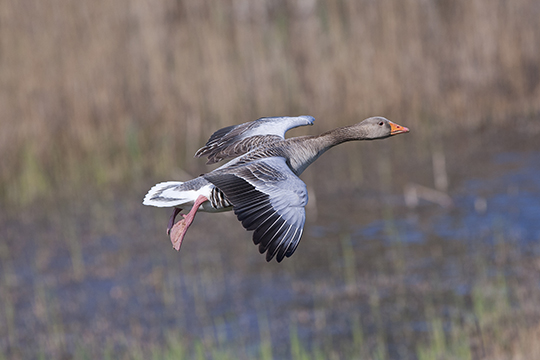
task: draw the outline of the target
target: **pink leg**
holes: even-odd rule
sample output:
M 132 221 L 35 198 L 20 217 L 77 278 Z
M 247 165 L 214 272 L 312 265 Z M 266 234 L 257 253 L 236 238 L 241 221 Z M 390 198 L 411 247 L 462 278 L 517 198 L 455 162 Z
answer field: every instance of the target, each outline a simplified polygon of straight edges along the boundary
M 204 196 L 200 195 L 196 200 L 192 208 L 189 213 L 185 215 L 183 214 L 181 215 L 185 218 L 178 222 L 171 228 L 170 232 L 170 236 L 172 244 L 174 249 L 179 250 L 182 243 L 183 239 L 197 212 L 201 204 L 209 200 Z M 174 222 L 174 218 L 172 221 Z

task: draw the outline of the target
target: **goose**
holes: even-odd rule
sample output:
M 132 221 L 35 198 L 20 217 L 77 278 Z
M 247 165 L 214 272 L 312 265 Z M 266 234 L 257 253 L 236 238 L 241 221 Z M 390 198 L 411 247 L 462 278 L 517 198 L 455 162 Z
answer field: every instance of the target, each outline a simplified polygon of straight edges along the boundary
M 270 261 L 275 257 L 278 263 L 294 254 L 302 236 L 305 220 L 305 207 L 308 201 L 307 187 L 299 177 L 306 168 L 330 148 L 347 141 L 383 139 L 398 134 L 410 132 L 408 128 L 396 124 L 383 117 L 370 117 L 354 125 L 334 129 L 316 136 L 302 136 L 285 139 L 285 133 L 290 129 L 313 124 L 315 119 L 306 115 L 293 117 L 266 117 L 253 121 L 226 127 L 215 132 L 204 146 L 196 152 L 195 157 L 207 157 L 207 165 L 227 159 L 233 159 L 210 172 L 185 182 L 171 181 L 158 183 L 149 190 L 143 201 L 144 205 L 174 208 L 167 227 L 174 249 L 179 250 L 185 235 L 198 211 L 209 212 L 233 211 L 245 229 L 253 232 L 253 242 L 258 246 L 261 254 L 266 253 L 266 260 Z M 175 225 L 175 219 L 184 208 L 189 210 Z

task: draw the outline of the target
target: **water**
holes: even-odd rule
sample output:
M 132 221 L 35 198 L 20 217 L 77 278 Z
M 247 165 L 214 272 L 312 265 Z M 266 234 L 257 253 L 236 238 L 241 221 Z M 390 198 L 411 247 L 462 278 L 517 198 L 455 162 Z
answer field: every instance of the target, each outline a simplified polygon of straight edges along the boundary
M 454 327 L 468 332 L 472 340 L 465 345 L 473 355 L 482 356 L 485 350 L 477 329 L 493 332 L 501 318 L 512 313 L 521 325 L 528 324 L 539 314 L 526 312 L 527 298 L 534 299 L 540 292 L 538 259 L 540 247 L 540 148 L 533 137 L 502 129 L 494 133 L 478 132 L 465 139 L 460 135 L 443 137 L 438 145 L 444 150 L 452 206 L 446 207 L 420 199 L 417 208 L 407 207 L 402 191 L 410 182 L 433 188 L 431 150 L 435 145 L 419 136 L 364 144 L 347 144 L 323 156 L 303 177 L 310 193 L 305 234 L 295 255 L 281 263 L 266 263 L 232 214 L 201 214 L 196 218 L 179 253 L 173 250 L 164 232 L 170 211 L 140 206 L 140 201 L 150 183 L 141 183 L 127 193 L 101 193 L 39 204 L 23 213 L 8 211 L 2 221 L 0 321 L 5 325 L 0 330 L 0 352 L 9 357 L 77 357 L 82 354 L 101 356 L 105 353 L 130 354 L 165 345 L 171 333 L 191 351 L 198 342 L 208 351 L 219 347 L 240 358 L 257 357 L 261 341 L 270 340 L 275 358 L 289 357 L 296 336 L 307 351 L 319 350 L 329 356 L 348 357 L 357 353 L 369 357 L 416 359 L 422 346 L 429 346 L 439 320 L 449 343 Z M 488 312 L 502 315 L 495 320 Z

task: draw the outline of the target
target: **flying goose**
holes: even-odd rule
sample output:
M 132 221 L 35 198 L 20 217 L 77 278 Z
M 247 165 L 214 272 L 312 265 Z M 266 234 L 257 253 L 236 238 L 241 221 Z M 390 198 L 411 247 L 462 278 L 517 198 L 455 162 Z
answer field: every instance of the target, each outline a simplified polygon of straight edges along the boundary
M 285 133 L 292 128 L 314 124 L 313 116 L 292 117 L 268 117 L 237 125 L 229 126 L 215 132 L 204 146 L 195 153 L 196 158 L 206 156 L 209 164 L 232 158 L 229 162 L 208 173 L 186 182 L 171 181 L 155 184 L 145 196 L 143 204 L 158 207 L 174 207 L 167 229 L 174 248 L 179 250 L 184 237 L 197 211 L 214 212 L 233 211 L 246 230 L 253 231 L 253 242 L 259 245 L 260 254 L 266 252 L 267 262 L 275 257 L 280 262 L 294 253 L 301 238 L 305 221 L 305 207 L 308 201 L 307 186 L 298 176 L 323 153 L 332 147 L 347 141 L 382 139 L 397 134 L 409 132 L 408 128 L 396 124 L 383 117 L 371 117 L 355 125 L 333 129 L 317 136 L 303 136 L 285 139 Z M 175 220 L 182 209 L 192 207 L 176 225 Z

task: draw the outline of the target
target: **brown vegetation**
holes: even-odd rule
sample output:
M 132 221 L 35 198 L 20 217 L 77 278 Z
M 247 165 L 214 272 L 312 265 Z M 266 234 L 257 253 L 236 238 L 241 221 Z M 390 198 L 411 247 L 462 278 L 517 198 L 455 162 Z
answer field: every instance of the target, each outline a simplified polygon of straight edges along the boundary
M 485 0 L 299 1 L 153 1 L 135 0 L 78 2 L 57 0 L 35 1 L 3 1 L 0 5 L 0 176 L 0 196 L 14 202 L 26 202 L 64 183 L 108 183 L 150 173 L 165 175 L 171 167 L 183 165 L 213 130 L 225 125 L 251 120 L 263 116 L 309 114 L 318 118 L 318 126 L 325 129 L 372 115 L 384 115 L 413 128 L 427 120 L 442 124 L 472 124 L 534 114 L 540 110 L 540 4 L 533 0 Z

